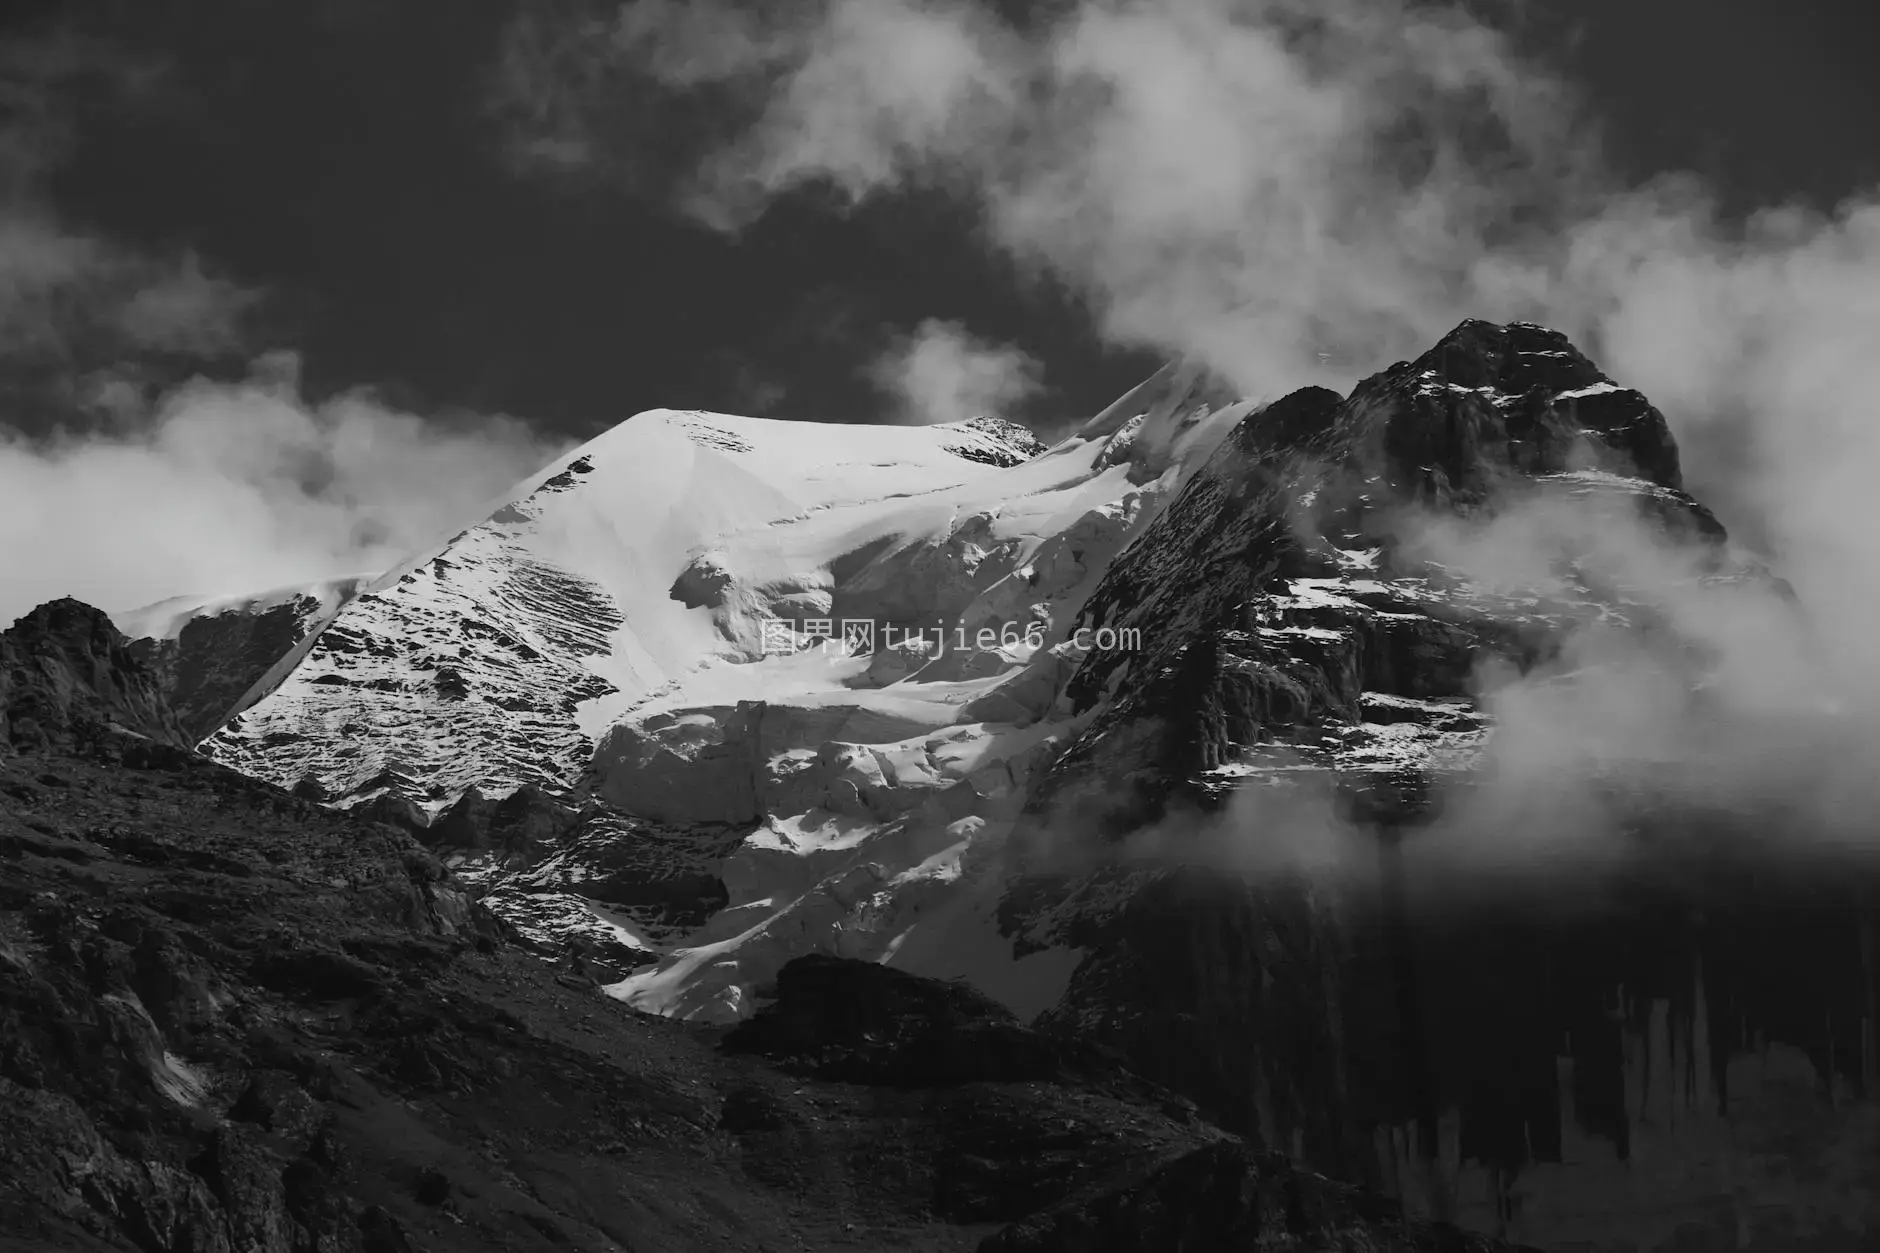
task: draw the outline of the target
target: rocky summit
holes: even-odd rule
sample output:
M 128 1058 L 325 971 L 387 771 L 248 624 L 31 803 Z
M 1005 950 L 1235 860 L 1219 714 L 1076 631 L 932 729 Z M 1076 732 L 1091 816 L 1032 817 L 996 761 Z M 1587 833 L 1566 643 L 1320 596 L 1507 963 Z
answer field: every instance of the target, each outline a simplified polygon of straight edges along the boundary
M 1855 1249 L 1880 1241 L 1872 926 L 1880 869 L 1866 853 L 1863 739 L 1811 642 L 1806 606 L 1694 496 L 1665 416 L 1548 327 L 1472 322 L 1342 394 L 1315 386 L 1260 404 L 1192 363 L 1174 362 L 1050 447 L 995 419 L 920 428 L 797 424 L 673 409 L 641 413 L 545 468 L 452 537 L 382 573 L 302 589 L 169 602 L 107 624 L 69 602 L 39 610 L 0 642 L 12 751 L 18 1021 L 43 1023 L 6 1081 L 51 1109 L 97 1166 L 32 1174 L 11 1213 L 47 1214 L 33 1238 L 239 1248 L 256 1222 L 292 1247 L 467 1247 L 537 1239 L 607 1247 L 1262 1248 Z M 320 1112 L 326 1141 L 276 1131 L 253 1085 Z M 254 1134 L 255 1213 L 213 1145 Z M 190 973 L 148 974 L 145 950 L 188 955 Z

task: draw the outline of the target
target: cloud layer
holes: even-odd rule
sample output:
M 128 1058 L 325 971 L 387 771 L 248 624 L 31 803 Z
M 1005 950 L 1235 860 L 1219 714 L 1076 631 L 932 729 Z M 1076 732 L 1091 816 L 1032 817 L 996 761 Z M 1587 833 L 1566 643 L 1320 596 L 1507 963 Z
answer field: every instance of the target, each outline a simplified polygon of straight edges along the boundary
M 427 543 L 440 542 L 500 493 L 564 449 L 511 418 L 472 416 L 427 419 L 390 409 L 363 392 L 312 404 L 301 397 L 291 355 L 259 361 L 253 378 L 236 385 L 199 380 L 165 394 L 154 406 L 120 422 L 122 435 L 53 436 L 33 441 L 0 432 L 0 531 L 9 541 L 0 551 L 0 621 L 9 621 L 44 600 L 72 594 L 109 611 L 126 610 L 173 595 L 246 593 L 345 573 L 375 573 Z

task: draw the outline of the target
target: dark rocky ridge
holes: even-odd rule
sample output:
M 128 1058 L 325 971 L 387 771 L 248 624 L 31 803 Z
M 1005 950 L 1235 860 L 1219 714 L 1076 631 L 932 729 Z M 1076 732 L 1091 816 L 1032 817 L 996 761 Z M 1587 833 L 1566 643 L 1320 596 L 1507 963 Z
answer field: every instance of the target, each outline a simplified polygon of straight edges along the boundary
M 198 757 L 103 614 L 65 601 L 39 610 L 1 638 L 0 724 L 11 729 L 0 763 L 0 1142 L 0 1245 L 27 1253 L 63 1249 L 190 1253 L 398 1253 L 405 1250 L 897 1248 L 1070 1248 L 1083 1213 L 1111 1222 L 1108 1249 L 1163 1249 L 1176 1210 L 1186 1248 L 1241 1248 L 1255 1230 L 1274 1248 L 1507 1249 L 1403 1217 L 1391 1204 L 1264 1161 L 1089 1045 L 1020 1028 L 977 994 L 853 962 L 812 961 L 785 968 L 772 1015 L 722 1051 L 714 1033 L 641 1016 L 596 993 L 592 981 L 536 960 L 403 830 L 331 811 Z M 929 1073 L 963 1043 L 987 1047 L 972 1073 Z M 844 1083 L 802 1074 L 835 1063 Z M 1004 1226 L 1036 1214 L 1042 1222 L 1002 1235 Z
M 1880 1241 L 1880 1146 L 1874 934 L 1880 870 L 1869 858 L 1805 855 L 1771 840 L 1795 814 L 1728 812 L 1654 794 L 1603 800 L 1644 853 L 1597 874 L 1526 873 L 1458 888 L 1418 855 L 1418 832 L 1468 795 L 1474 759 L 1448 764 L 1434 749 L 1481 725 L 1474 675 L 1489 658 L 1521 671 L 1543 664 L 1593 612 L 1654 628 L 1648 611 L 1585 583 L 1563 603 L 1521 603 L 1482 594 L 1402 548 L 1400 521 L 1432 510 L 1467 520 L 1546 491 L 1619 508 L 1684 541 L 1702 578 L 1784 586 L 1731 553 L 1721 524 L 1682 490 L 1677 451 L 1661 414 L 1545 328 L 1465 323 L 1428 354 L 1362 382 L 1348 398 L 1309 388 L 1249 417 L 1112 567 L 1085 608 L 1085 624 L 1138 630 L 1142 650 L 1090 653 L 1068 689 L 1095 717 L 1030 797 L 1030 813 L 1050 831 L 1118 840 L 1155 822 L 1175 831 L 1221 821 L 1237 787 L 1312 789 L 1376 842 L 1375 869 L 1338 881 L 1238 876 L 1135 858 L 1059 871 L 1043 860 L 1009 886 L 1002 919 L 1022 948 L 1067 943 L 1087 954 L 1062 1001 L 1035 1024 L 1113 1046 L 1142 1074 L 1191 1096 L 1206 1115 L 1293 1163 L 1377 1187 L 1427 1212 L 1558 1248 L 1850 1250 Z M 1388 722 L 1422 735 L 1400 758 L 1365 750 Z
M 302 595 L 257 611 L 234 611 L 191 617 L 174 639 L 133 639 L 131 653 L 153 674 L 192 742 L 201 740 L 242 711 L 244 699 L 284 657 L 304 641 L 322 606 L 317 597 Z
M 1721 546 L 1726 533 L 1709 511 L 1681 491 L 1677 449 L 1662 415 L 1637 392 L 1618 388 L 1558 333 L 1540 327 L 1465 322 L 1425 355 L 1363 381 L 1347 399 L 1323 388 L 1305 388 L 1244 419 L 1175 500 L 1109 569 L 1083 610 L 1082 626 L 1136 632 L 1146 648 L 1093 652 L 1066 689 L 1079 710 L 1117 693 L 1032 796 L 1032 810 L 1073 805 L 1085 817 L 1120 831 L 1140 828 L 1175 790 L 1233 759 L 1237 748 L 1258 741 L 1315 745 L 1326 727 L 1358 722 L 1362 692 L 1422 699 L 1467 698 L 1477 665 L 1492 655 L 1526 668 L 1546 656 L 1575 621 L 1570 613 L 1516 612 L 1506 603 L 1472 596 L 1425 563 L 1398 557 L 1400 521 L 1415 510 L 1480 513 L 1574 468 L 1601 466 L 1624 476 L 1605 488 L 1623 507 Z M 1341 551 L 1378 550 L 1380 591 L 1349 607 L 1300 610 L 1275 599 L 1295 579 L 1339 575 Z M 1326 628 L 1343 637 L 1334 645 L 1270 634 L 1269 628 Z M 1077 781 L 1101 781 L 1089 798 L 1102 813 L 1077 802 Z M 1603 386 L 1613 389 L 1567 401 L 1558 394 Z M 1433 583 L 1452 598 L 1413 596 Z M 1576 482 L 1557 484 L 1562 492 L 1585 492 Z

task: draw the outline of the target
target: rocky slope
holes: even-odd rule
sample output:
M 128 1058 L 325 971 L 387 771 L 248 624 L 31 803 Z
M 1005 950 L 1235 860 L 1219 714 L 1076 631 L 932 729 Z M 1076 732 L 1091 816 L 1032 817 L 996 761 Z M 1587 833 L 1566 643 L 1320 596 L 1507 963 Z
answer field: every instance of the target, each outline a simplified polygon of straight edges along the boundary
M 307 795 L 404 823 L 537 945 L 576 944 L 628 1005 L 702 1023 L 749 1021 L 778 995 L 793 958 L 823 952 L 971 982 L 1028 1026 L 1109 1049 L 1269 1155 L 1377 1188 L 1423 1213 L 1561 1249 L 1853 1248 L 1880 1228 L 1868 1171 L 1880 1156 L 1874 1086 L 1873 868 L 1804 794 L 1858 774 L 1856 735 L 1815 709 L 1799 609 L 1687 491 L 1664 416 L 1546 327 L 1472 323 L 1342 395 L 1316 387 L 1256 406 L 1191 367 L 1171 365 L 1050 450 L 1028 448 L 1003 428 L 813 428 L 664 410 L 635 418 L 518 489 L 515 501 L 346 607 L 273 692 L 204 745 L 219 760 Z M 1219 1186 L 1217 1153 L 1159 1178 L 1209 1212 L 1257 1222 L 1257 1194 Z M 1085 1240 L 1094 1217 L 1167 1239 L 1169 1214 L 1115 1197 L 1054 1229 Z M 875 625 L 872 648 L 828 650 L 810 638 L 852 617 Z
M 647 1017 L 601 995 L 583 962 L 543 963 L 406 834 L 296 798 L 171 744 L 174 724 L 103 614 L 61 601 L 1 635 L 7 726 L 38 728 L 0 750 L 0 1126 L 0 1244 L 10 1250 L 297 1253 L 560 1249 L 1082 1248 L 1091 1215 L 1127 1212 L 1104 1248 L 1161 1249 L 1176 1228 L 1191 1247 L 1491 1252 L 1508 1247 L 1405 1218 L 1388 1203 L 1258 1157 L 1098 1049 L 1028 1029 L 977 993 L 851 961 L 788 966 L 773 1008 L 733 1035 Z
M 114 624 L 132 639 L 132 650 L 154 677 L 193 742 L 211 734 L 265 693 L 298 659 L 302 649 L 370 580 L 362 576 L 287 588 L 255 596 L 172 599 L 113 617 Z
M 0 747 L 16 750 L 81 748 L 116 728 L 165 744 L 185 748 L 190 740 L 162 693 L 158 681 L 133 660 L 135 651 L 109 621 L 81 602 L 65 599 L 43 604 L 0 634 Z

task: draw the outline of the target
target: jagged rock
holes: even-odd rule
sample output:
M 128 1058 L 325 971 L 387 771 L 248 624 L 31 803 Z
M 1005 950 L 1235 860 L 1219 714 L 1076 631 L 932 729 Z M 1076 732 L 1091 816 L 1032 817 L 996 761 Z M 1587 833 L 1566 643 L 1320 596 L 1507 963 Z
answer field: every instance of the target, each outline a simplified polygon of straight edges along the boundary
M 357 577 L 329 581 L 282 593 L 199 604 L 163 602 L 120 617 L 119 624 L 131 638 L 131 653 L 152 672 L 188 736 L 198 741 L 230 720 L 261 695 L 279 666 L 364 587 L 365 579 Z
M 513 927 L 524 942 L 546 957 L 567 959 L 570 973 L 611 984 L 628 972 L 658 959 L 641 937 L 620 922 L 609 921 L 612 912 L 575 893 L 523 889 L 515 884 L 505 884 L 482 896 L 478 903 Z
M 163 700 L 156 679 L 136 660 L 127 642 L 104 613 L 71 599 L 62 599 L 41 605 L 0 635 L 0 747 L 29 750 L 63 749 L 94 740 L 111 723 L 162 744 L 187 749 L 192 741 Z
M 363 821 L 379 822 L 413 833 L 428 830 L 429 820 L 425 812 L 413 801 L 397 792 L 384 791 L 352 810 Z
M 1011 421 L 990 415 L 981 415 L 961 424 L 964 430 L 991 438 L 969 442 L 963 441 L 954 448 L 955 454 L 965 459 L 998 466 L 1013 466 L 1044 452 L 1047 448 L 1029 429 Z
M 581 825 L 585 815 L 577 808 L 530 785 L 525 785 L 499 798 L 487 798 L 473 786 L 450 807 L 421 829 L 423 841 L 430 847 L 449 849 L 497 849 L 507 856 L 532 860 Z M 407 816 L 398 797 L 388 796 L 374 803 L 382 807 L 371 812 Z
M 1365 380 L 1346 399 L 1323 388 L 1303 388 L 1242 421 L 1179 495 L 1108 569 L 1081 613 L 1084 629 L 1122 631 L 1146 647 L 1089 651 L 1063 688 L 1074 709 L 1099 711 L 1032 796 L 1033 807 L 1066 806 L 1113 830 L 1135 829 L 1205 772 L 1229 765 L 1248 744 L 1281 741 L 1315 753 L 1327 728 L 1358 728 L 1363 691 L 1421 700 L 1464 696 L 1478 667 L 1491 658 L 1529 669 L 1582 620 L 1572 605 L 1553 607 L 1476 594 L 1399 548 L 1395 535 L 1407 510 L 1490 511 L 1536 493 L 1649 518 L 1662 530 L 1718 547 L 1727 536 L 1711 514 L 1681 491 L 1677 452 L 1662 415 L 1640 395 L 1617 387 L 1557 332 L 1526 324 L 1500 325 L 1466 321 L 1425 355 Z

